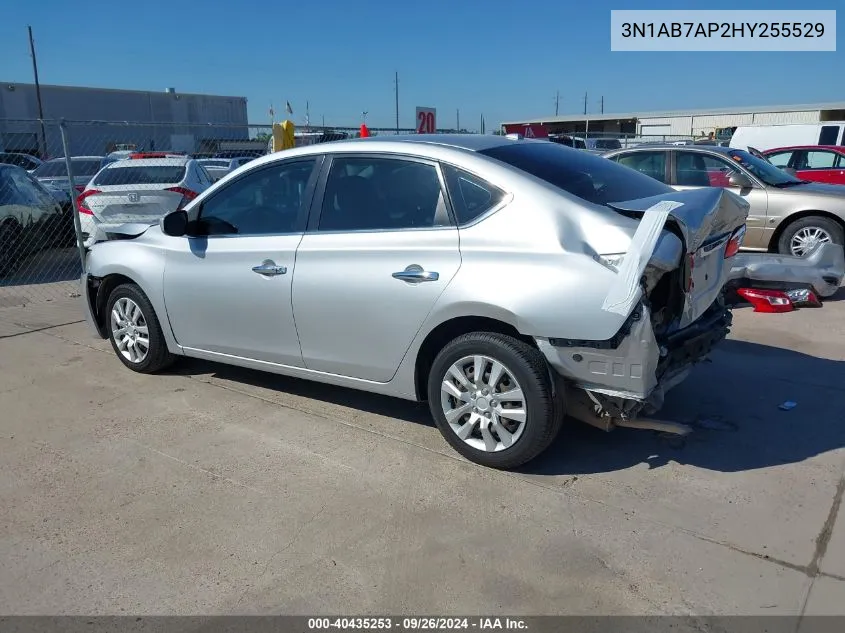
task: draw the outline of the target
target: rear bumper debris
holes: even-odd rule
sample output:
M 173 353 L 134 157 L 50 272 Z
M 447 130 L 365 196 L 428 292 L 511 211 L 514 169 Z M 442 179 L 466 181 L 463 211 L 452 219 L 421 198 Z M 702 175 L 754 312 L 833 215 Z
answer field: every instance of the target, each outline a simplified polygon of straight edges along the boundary
M 576 347 L 577 341 L 537 338 L 538 347 L 556 372 L 564 378 L 567 388 L 567 414 L 604 430 L 619 426 L 631 426 L 630 421 L 642 414 L 650 415 L 662 407 L 666 393 L 685 379 L 694 365 L 704 360 L 713 348 L 728 335 L 733 317 L 722 302 L 717 302 L 692 325 L 656 340 L 647 309 L 636 308 L 628 335 L 615 347 L 610 350 L 603 346 Z M 666 424 L 653 421 L 651 428 Z
M 842 246 L 829 243 L 818 244 L 816 249 L 806 257 L 755 253 L 740 253 L 734 256 L 727 287 L 732 290 L 749 287 L 774 290 L 790 290 L 810 287 L 821 298 L 829 297 L 836 293 L 845 278 L 845 250 Z

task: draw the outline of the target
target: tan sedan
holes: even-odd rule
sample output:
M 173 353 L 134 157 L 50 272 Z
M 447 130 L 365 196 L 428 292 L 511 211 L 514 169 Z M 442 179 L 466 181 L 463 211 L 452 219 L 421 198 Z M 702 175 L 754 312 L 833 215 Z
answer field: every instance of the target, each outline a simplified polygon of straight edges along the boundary
M 744 248 L 803 256 L 811 252 L 819 242 L 845 243 L 845 186 L 816 183 L 802 180 L 746 151 L 718 146 L 692 146 L 649 145 L 608 152 L 605 157 L 646 174 L 679 190 L 712 186 L 729 188 L 750 203 Z

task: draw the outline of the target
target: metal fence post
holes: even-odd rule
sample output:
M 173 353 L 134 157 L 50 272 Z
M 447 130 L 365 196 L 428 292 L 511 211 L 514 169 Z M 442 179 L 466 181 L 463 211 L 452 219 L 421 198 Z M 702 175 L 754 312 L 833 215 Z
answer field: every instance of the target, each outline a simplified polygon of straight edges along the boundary
M 85 272 L 86 251 L 83 243 L 76 192 L 74 185 L 74 180 L 70 150 L 70 144 L 68 138 L 68 134 L 65 120 L 63 118 L 59 124 L 63 150 L 68 174 L 68 191 L 71 201 L 71 211 L 73 215 L 73 220 L 77 246 L 80 258 L 80 262 L 82 273 Z

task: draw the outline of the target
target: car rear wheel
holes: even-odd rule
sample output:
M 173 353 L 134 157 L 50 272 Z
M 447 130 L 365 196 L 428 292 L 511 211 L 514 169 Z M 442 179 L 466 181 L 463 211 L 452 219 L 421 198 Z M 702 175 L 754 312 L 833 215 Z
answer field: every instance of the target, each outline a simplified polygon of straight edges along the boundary
M 451 446 L 463 456 L 478 464 L 501 469 L 515 468 L 535 458 L 549 446 L 560 430 L 563 418 L 562 409 L 558 405 L 545 359 L 537 349 L 515 338 L 497 333 L 473 332 L 454 339 L 443 348 L 432 363 L 428 385 L 428 399 L 432 415 L 439 429 Z
M 123 364 L 134 371 L 141 373 L 153 373 L 161 370 L 172 364 L 176 357 L 167 349 L 160 323 L 150 302 L 141 289 L 136 284 L 122 284 L 113 290 L 108 300 L 106 319 L 110 342 L 116 354 Z
M 778 252 L 782 254 L 791 255 L 802 257 L 809 255 L 821 243 L 833 243 L 841 245 L 845 243 L 845 238 L 842 227 L 836 221 L 820 216 L 809 216 L 799 219 L 787 226 L 778 241 Z

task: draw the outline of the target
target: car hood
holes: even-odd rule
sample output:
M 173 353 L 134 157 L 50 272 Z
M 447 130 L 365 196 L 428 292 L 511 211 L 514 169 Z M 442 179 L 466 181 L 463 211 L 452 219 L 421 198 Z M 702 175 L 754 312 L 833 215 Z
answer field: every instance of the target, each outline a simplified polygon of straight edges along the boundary
M 845 198 L 845 186 L 841 185 L 812 182 L 807 182 L 804 184 L 784 188 L 772 187 L 777 191 L 786 192 L 790 194 L 807 194 L 828 196 Z

